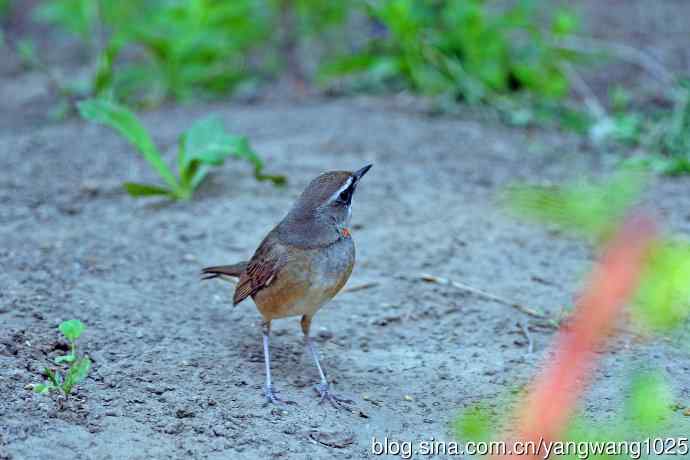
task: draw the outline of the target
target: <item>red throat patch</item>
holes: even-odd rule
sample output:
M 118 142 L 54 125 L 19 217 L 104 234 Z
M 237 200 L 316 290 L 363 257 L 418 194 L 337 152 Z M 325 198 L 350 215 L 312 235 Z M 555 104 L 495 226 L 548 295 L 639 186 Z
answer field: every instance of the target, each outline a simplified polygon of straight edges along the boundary
M 342 228 L 341 231 L 342 236 L 346 237 L 347 238 L 351 236 L 351 233 L 349 229 L 347 228 Z

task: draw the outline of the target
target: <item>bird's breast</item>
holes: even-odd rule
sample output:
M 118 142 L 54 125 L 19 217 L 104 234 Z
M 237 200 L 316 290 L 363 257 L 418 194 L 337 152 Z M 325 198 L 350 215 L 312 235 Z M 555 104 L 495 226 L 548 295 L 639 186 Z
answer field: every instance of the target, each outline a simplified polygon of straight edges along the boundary
M 321 285 L 338 285 L 344 276 L 346 281 L 353 267 L 355 259 L 355 253 L 354 244 L 351 238 L 343 238 L 325 248 L 314 251 L 313 258 L 310 271 L 313 283 Z
M 351 238 L 344 238 L 324 248 L 294 251 L 290 255 L 284 271 L 278 274 L 272 284 L 258 295 L 254 300 L 264 316 L 274 318 L 296 315 L 312 315 L 339 292 L 350 277 L 355 261 L 355 249 Z

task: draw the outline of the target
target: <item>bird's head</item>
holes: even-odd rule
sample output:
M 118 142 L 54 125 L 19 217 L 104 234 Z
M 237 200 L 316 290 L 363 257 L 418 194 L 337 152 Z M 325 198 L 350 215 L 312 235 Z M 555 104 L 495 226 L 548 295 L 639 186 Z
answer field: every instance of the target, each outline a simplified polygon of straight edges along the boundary
M 303 220 L 313 219 L 318 221 L 331 223 L 341 228 L 345 228 L 349 223 L 351 212 L 352 197 L 359 182 L 372 166 L 370 164 L 356 171 L 331 171 L 325 172 L 313 179 L 300 196 L 290 212 L 288 216 L 294 219 Z

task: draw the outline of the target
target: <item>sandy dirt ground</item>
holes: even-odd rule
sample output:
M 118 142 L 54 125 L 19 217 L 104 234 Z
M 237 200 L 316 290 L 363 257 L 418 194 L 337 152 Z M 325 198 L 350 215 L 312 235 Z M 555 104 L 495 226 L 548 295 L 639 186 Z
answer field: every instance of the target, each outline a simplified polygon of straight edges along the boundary
M 514 181 L 558 181 L 584 174 L 609 172 L 616 159 L 581 150 L 578 141 L 558 133 L 514 130 L 474 119 L 431 118 L 388 100 L 274 102 L 255 106 L 195 106 L 150 112 L 143 119 L 161 145 L 174 147 L 177 134 L 199 116 L 212 112 L 220 114 L 230 130 L 251 136 L 273 172 L 286 173 L 291 181 L 285 189 L 254 181 L 246 165 L 231 161 L 211 177 L 191 203 L 131 199 L 119 188 L 121 180 L 155 180 L 144 163 L 125 142 L 106 129 L 78 121 L 3 130 L 0 142 L 0 324 L 0 422 L 0 459 L 65 458 L 369 458 L 372 438 L 406 440 L 453 439 L 452 423 L 461 409 L 488 399 L 497 415 L 509 411 L 502 401 L 537 372 L 555 332 L 542 321 L 449 287 L 419 280 L 424 273 L 453 279 L 557 316 L 571 301 L 594 255 L 583 242 L 510 218 L 496 204 L 496 193 Z M 359 260 L 348 287 L 372 284 L 370 288 L 342 293 L 316 316 L 314 330 L 327 369 L 339 392 L 356 400 L 353 414 L 319 404 L 311 385 L 319 378 L 303 348 L 297 317 L 274 323 L 273 376 L 283 395 L 299 403 L 283 411 L 262 404 L 263 366 L 257 313 L 250 301 L 232 309 L 230 284 L 198 281 L 201 266 L 245 260 L 313 176 L 326 169 L 354 169 L 369 162 L 375 163 L 354 199 L 353 228 Z M 588 418 L 613 417 L 620 410 L 629 373 L 623 367 L 660 368 L 675 386 L 678 403 L 690 403 L 690 357 L 675 338 L 651 343 L 623 334 L 602 357 L 605 366 L 596 374 L 597 384 L 581 407 Z M 74 399 L 60 410 L 55 397 L 35 395 L 26 386 L 41 380 L 41 369 L 66 348 L 55 329 L 60 321 L 76 317 L 89 324 L 81 346 L 94 360 L 94 368 Z M 659 206 L 669 230 L 688 233 L 690 180 L 665 178 L 655 184 L 648 197 Z M 672 424 L 674 434 L 690 433 L 690 419 L 677 412 Z M 530 353 L 521 327 L 528 327 L 535 351 Z
M 157 179 L 127 143 L 107 129 L 74 119 L 52 124 L 43 115 L 50 105 L 41 76 L 5 67 L 0 70 L 0 454 L 0 459 L 299 459 L 372 458 L 372 438 L 405 441 L 454 440 L 453 423 L 460 411 L 484 400 L 498 417 L 510 414 L 507 400 L 541 368 L 556 332 L 548 323 L 448 286 L 421 281 L 423 273 L 452 279 L 557 316 L 569 306 L 594 258 L 591 247 L 562 233 L 515 220 L 497 206 L 497 194 L 508 184 L 519 182 L 559 182 L 586 174 L 604 175 L 613 170 L 620 157 L 594 152 L 579 139 L 556 131 L 511 129 L 468 113 L 453 117 L 429 117 L 413 101 L 390 98 L 275 100 L 252 105 L 226 104 L 163 107 L 142 117 L 172 162 L 178 134 L 203 115 L 219 113 L 229 130 L 249 136 L 273 173 L 285 173 L 290 181 L 284 189 L 253 180 L 249 166 L 232 160 L 212 174 L 190 203 L 130 199 L 121 189 L 121 181 L 153 181 Z M 336 391 L 355 400 L 352 413 L 321 405 L 312 387 L 319 377 L 303 347 L 298 318 L 275 321 L 272 341 L 274 382 L 284 396 L 298 403 L 283 409 L 264 405 L 262 389 L 264 377 L 259 316 L 251 302 L 231 307 L 232 285 L 198 280 L 200 267 L 246 260 L 266 233 L 277 223 L 309 180 L 325 169 L 355 169 L 369 162 L 375 163 L 354 197 L 352 229 L 359 259 L 347 288 L 369 287 L 340 294 L 317 315 L 312 329 Z M 631 369 L 660 369 L 674 386 L 676 404 L 690 407 L 690 349 L 679 335 L 648 341 L 628 333 L 618 336 L 602 355 L 595 385 L 580 406 L 584 416 L 601 421 L 620 417 Z M 95 364 L 73 399 L 61 406 L 56 396 L 35 395 L 28 385 L 42 381 L 41 370 L 67 349 L 56 328 L 61 321 L 79 317 L 89 328 L 79 343 Z M 653 41 L 677 23 L 661 15 L 645 18 L 641 0 L 626 10 L 639 22 L 596 13 L 598 36 L 647 41 L 687 71 L 687 48 L 669 31 L 668 40 Z M 687 235 L 690 228 L 690 178 L 662 178 L 655 182 L 645 198 L 657 208 L 666 229 Z M 666 435 L 690 434 L 690 417 L 676 410 Z M 634 33 L 638 26 L 657 31 L 652 38 Z M 659 2 L 676 9 L 679 1 Z M 528 329 L 533 352 L 522 330 Z

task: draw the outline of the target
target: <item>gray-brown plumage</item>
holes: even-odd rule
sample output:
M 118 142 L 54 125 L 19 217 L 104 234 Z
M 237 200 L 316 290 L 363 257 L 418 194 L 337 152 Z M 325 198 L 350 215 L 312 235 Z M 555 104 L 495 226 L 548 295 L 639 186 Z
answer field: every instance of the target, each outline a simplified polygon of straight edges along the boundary
M 271 403 L 280 402 L 271 383 L 269 347 L 270 324 L 273 319 L 298 315 L 302 316 L 301 323 L 307 346 L 314 359 L 322 381 L 316 388 L 321 396 L 321 401 L 328 400 L 335 405 L 348 402 L 330 393 L 328 382 L 321 366 L 315 346 L 309 335 L 312 318 L 321 307 L 335 296 L 345 284 L 351 274 L 355 260 L 355 247 L 348 228 L 350 219 L 352 196 L 360 180 L 372 165 L 369 165 L 355 172 L 333 171 L 321 174 L 309 184 L 287 215 L 264 239 L 250 260 L 232 265 L 209 267 L 202 270 L 205 279 L 227 276 L 239 278 L 232 302 L 236 305 L 251 296 L 263 318 L 263 336 L 266 371 L 266 397 Z

